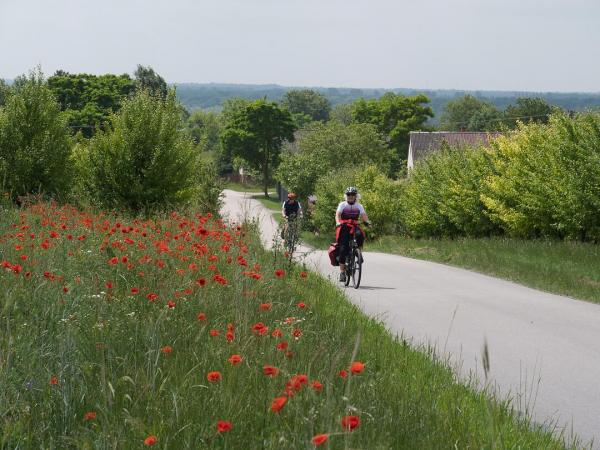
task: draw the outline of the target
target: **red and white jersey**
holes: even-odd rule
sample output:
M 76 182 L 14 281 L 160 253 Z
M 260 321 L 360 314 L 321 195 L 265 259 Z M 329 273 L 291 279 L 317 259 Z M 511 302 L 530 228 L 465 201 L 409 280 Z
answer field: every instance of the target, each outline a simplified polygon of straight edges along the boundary
M 339 204 L 337 209 L 337 213 L 339 213 L 342 220 L 357 220 L 361 215 L 365 214 L 365 209 L 360 203 L 356 202 L 351 204 L 346 201 L 344 201 Z

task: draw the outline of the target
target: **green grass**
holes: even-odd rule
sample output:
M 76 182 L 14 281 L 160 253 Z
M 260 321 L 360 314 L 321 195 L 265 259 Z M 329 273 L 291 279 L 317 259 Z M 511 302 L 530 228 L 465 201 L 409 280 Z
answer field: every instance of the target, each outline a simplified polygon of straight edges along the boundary
M 529 448 L 564 449 L 563 441 L 535 427 L 513 411 L 508 403 L 456 381 L 454 374 L 428 350 L 412 348 L 404 339 L 392 337 L 380 323 L 363 315 L 334 286 L 315 274 L 304 276 L 279 253 L 266 253 L 253 229 L 227 230 L 216 221 L 200 216 L 172 216 L 143 221 L 111 215 L 96 215 L 42 205 L 33 209 L 3 211 L 0 215 L 0 330 L 0 448 L 140 448 L 148 435 L 156 436 L 158 448 L 286 449 L 311 448 L 310 440 L 317 432 L 330 434 L 325 448 L 338 449 Z M 283 393 L 287 382 L 297 373 L 322 382 L 322 391 L 301 383 L 279 413 L 269 411 L 272 400 Z M 344 432 L 339 422 L 344 415 L 360 416 L 360 426 L 352 432 Z M 355 360 L 365 363 L 365 372 L 343 378 L 338 374 Z M 233 429 L 220 435 L 215 428 L 218 420 L 231 421 Z M 264 376 L 263 366 L 268 364 L 279 368 L 278 376 Z M 214 383 L 206 380 L 209 371 L 220 371 L 221 381 Z M 227 360 L 232 354 L 242 355 L 242 363 L 233 367 Z M 259 322 L 269 329 L 263 336 L 253 331 Z M 228 329 L 234 331 L 230 343 L 224 335 Z M 284 352 L 275 346 L 283 341 L 288 345 Z M 83 420 L 87 412 L 97 413 L 91 420 Z M 219 330 L 219 336 L 212 337 L 208 330 Z

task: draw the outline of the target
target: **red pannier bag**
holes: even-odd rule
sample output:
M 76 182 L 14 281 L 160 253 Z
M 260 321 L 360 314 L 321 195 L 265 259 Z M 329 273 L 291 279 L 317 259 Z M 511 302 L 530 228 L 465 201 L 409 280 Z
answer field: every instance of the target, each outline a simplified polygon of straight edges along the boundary
M 339 263 L 337 259 L 338 247 L 338 246 L 337 242 L 330 244 L 328 251 L 328 255 L 332 266 L 339 266 Z

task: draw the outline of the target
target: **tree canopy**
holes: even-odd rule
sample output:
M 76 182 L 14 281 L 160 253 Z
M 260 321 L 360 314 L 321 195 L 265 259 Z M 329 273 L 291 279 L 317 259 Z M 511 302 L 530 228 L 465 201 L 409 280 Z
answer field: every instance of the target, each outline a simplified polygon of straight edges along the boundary
M 331 109 L 330 101 L 322 94 L 316 91 L 308 89 L 296 90 L 287 91 L 284 96 L 281 104 L 288 109 L 294 116 L 300 116 L 300 120 L 305 123 L 307 121 L 306 117 L 313 121 L 325 121 L 329 120 L 329 116 Z
M 530 123 L 548 123 L 549 120 L 552 113 L 557 111 L 559 109 L 547 103 L 544 99 L 537 97 L 521 97 L 516 100 L 515 104 L 511 104 L 506 108 L 504 113 L 505 117 L 505 122 L 509 127 L 514 128 L 517 126 L 517 122 Z
M 359 100 L 353 104 L 352 115 L 353 121 L 357 123 L 369 123 L 375 126 L 379 132 L 389 144 L 390 148 L 394 149 L 396 154 L 395 169 L 400 169 L 400 161 L 406 160 L 408 154 L 409 136 L 410 131 L 427 129 L 426 123 L 433 115 L 432 109 L 428 106 L 429 100 L 424 94 L 411 97 L 387 93 L 378 100 Z
M 478 99 L 471 95 L 466 95 L 448 102 L 440 119 L 440 129 L 450 131 L 493 131 L 501 128 L 502 118 L 502 113 L 492 103 Z
M 122 103 L 135 89 L 134 81 L 127 74 L 119 75 L 108 74 L 99 76 L 88 74 L 72 74 L 62 71 L 58 71 L 48 79 L 48 85 L 58 101 L 61 108 L 66 114 L 68 122 L 74 133 L 80 132 L 87 137 L 91 137 L 97 128 L 106 124 L 110 115 L 120 109 Z
M 137 90 L 146 90 L 162 99 L 165 99 L 167 95 L 167 84 L 163 77 L 156 73 L 152 67 L 140 65 L 138 64 L 134 74 Z
M 239 157 L 246 161 L 250 167 L 262 173 L 265 196 L 268 196 L 268 186 L 272 169 L 277 168 L 282 144 L 285 140 L 293 141 L 296 127 L 290 112 L 279 107 L 277 103 L 262 100 L 258 100 L 230 111 L 222 136 L 222 145 L 231 155 Z

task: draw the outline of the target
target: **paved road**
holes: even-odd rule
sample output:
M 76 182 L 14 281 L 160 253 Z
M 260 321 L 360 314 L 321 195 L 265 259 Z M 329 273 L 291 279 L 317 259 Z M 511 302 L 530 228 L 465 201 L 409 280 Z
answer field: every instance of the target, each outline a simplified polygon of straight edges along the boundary
M 529 412 L 540 423 L 557 423 L 569 436 L 572 430 L 588 445 L 593 438 L 597 449 L 600 441 L 600 305 L 593 304 L 542 292 L 513 283 L 465 270 L 434 263 L 387 254 L 367 252 L 361 289 L 346 289 L 347 296 L 366 313 L 382 320 L 391 332 L 410 337 L 414 343 L 432 345 L 449 358 L 450 362 L 463 377 L 474 374 L 483 380 L 481 357 L 483 346 L 487 342 L 490 361 L 490 376 L 501 394 L 512 394 L 519 409 Z M 246 194 L 225 190 L 224 215 L 239 221 L 243 217 L 259 218 L 263 240 L 266 246 L 270 246 L 277 227 L 268 210 Z M 337 269 L 330 266 L 325 252 L 302 248 L 308 264 L 327 277 L 337 277 Z

